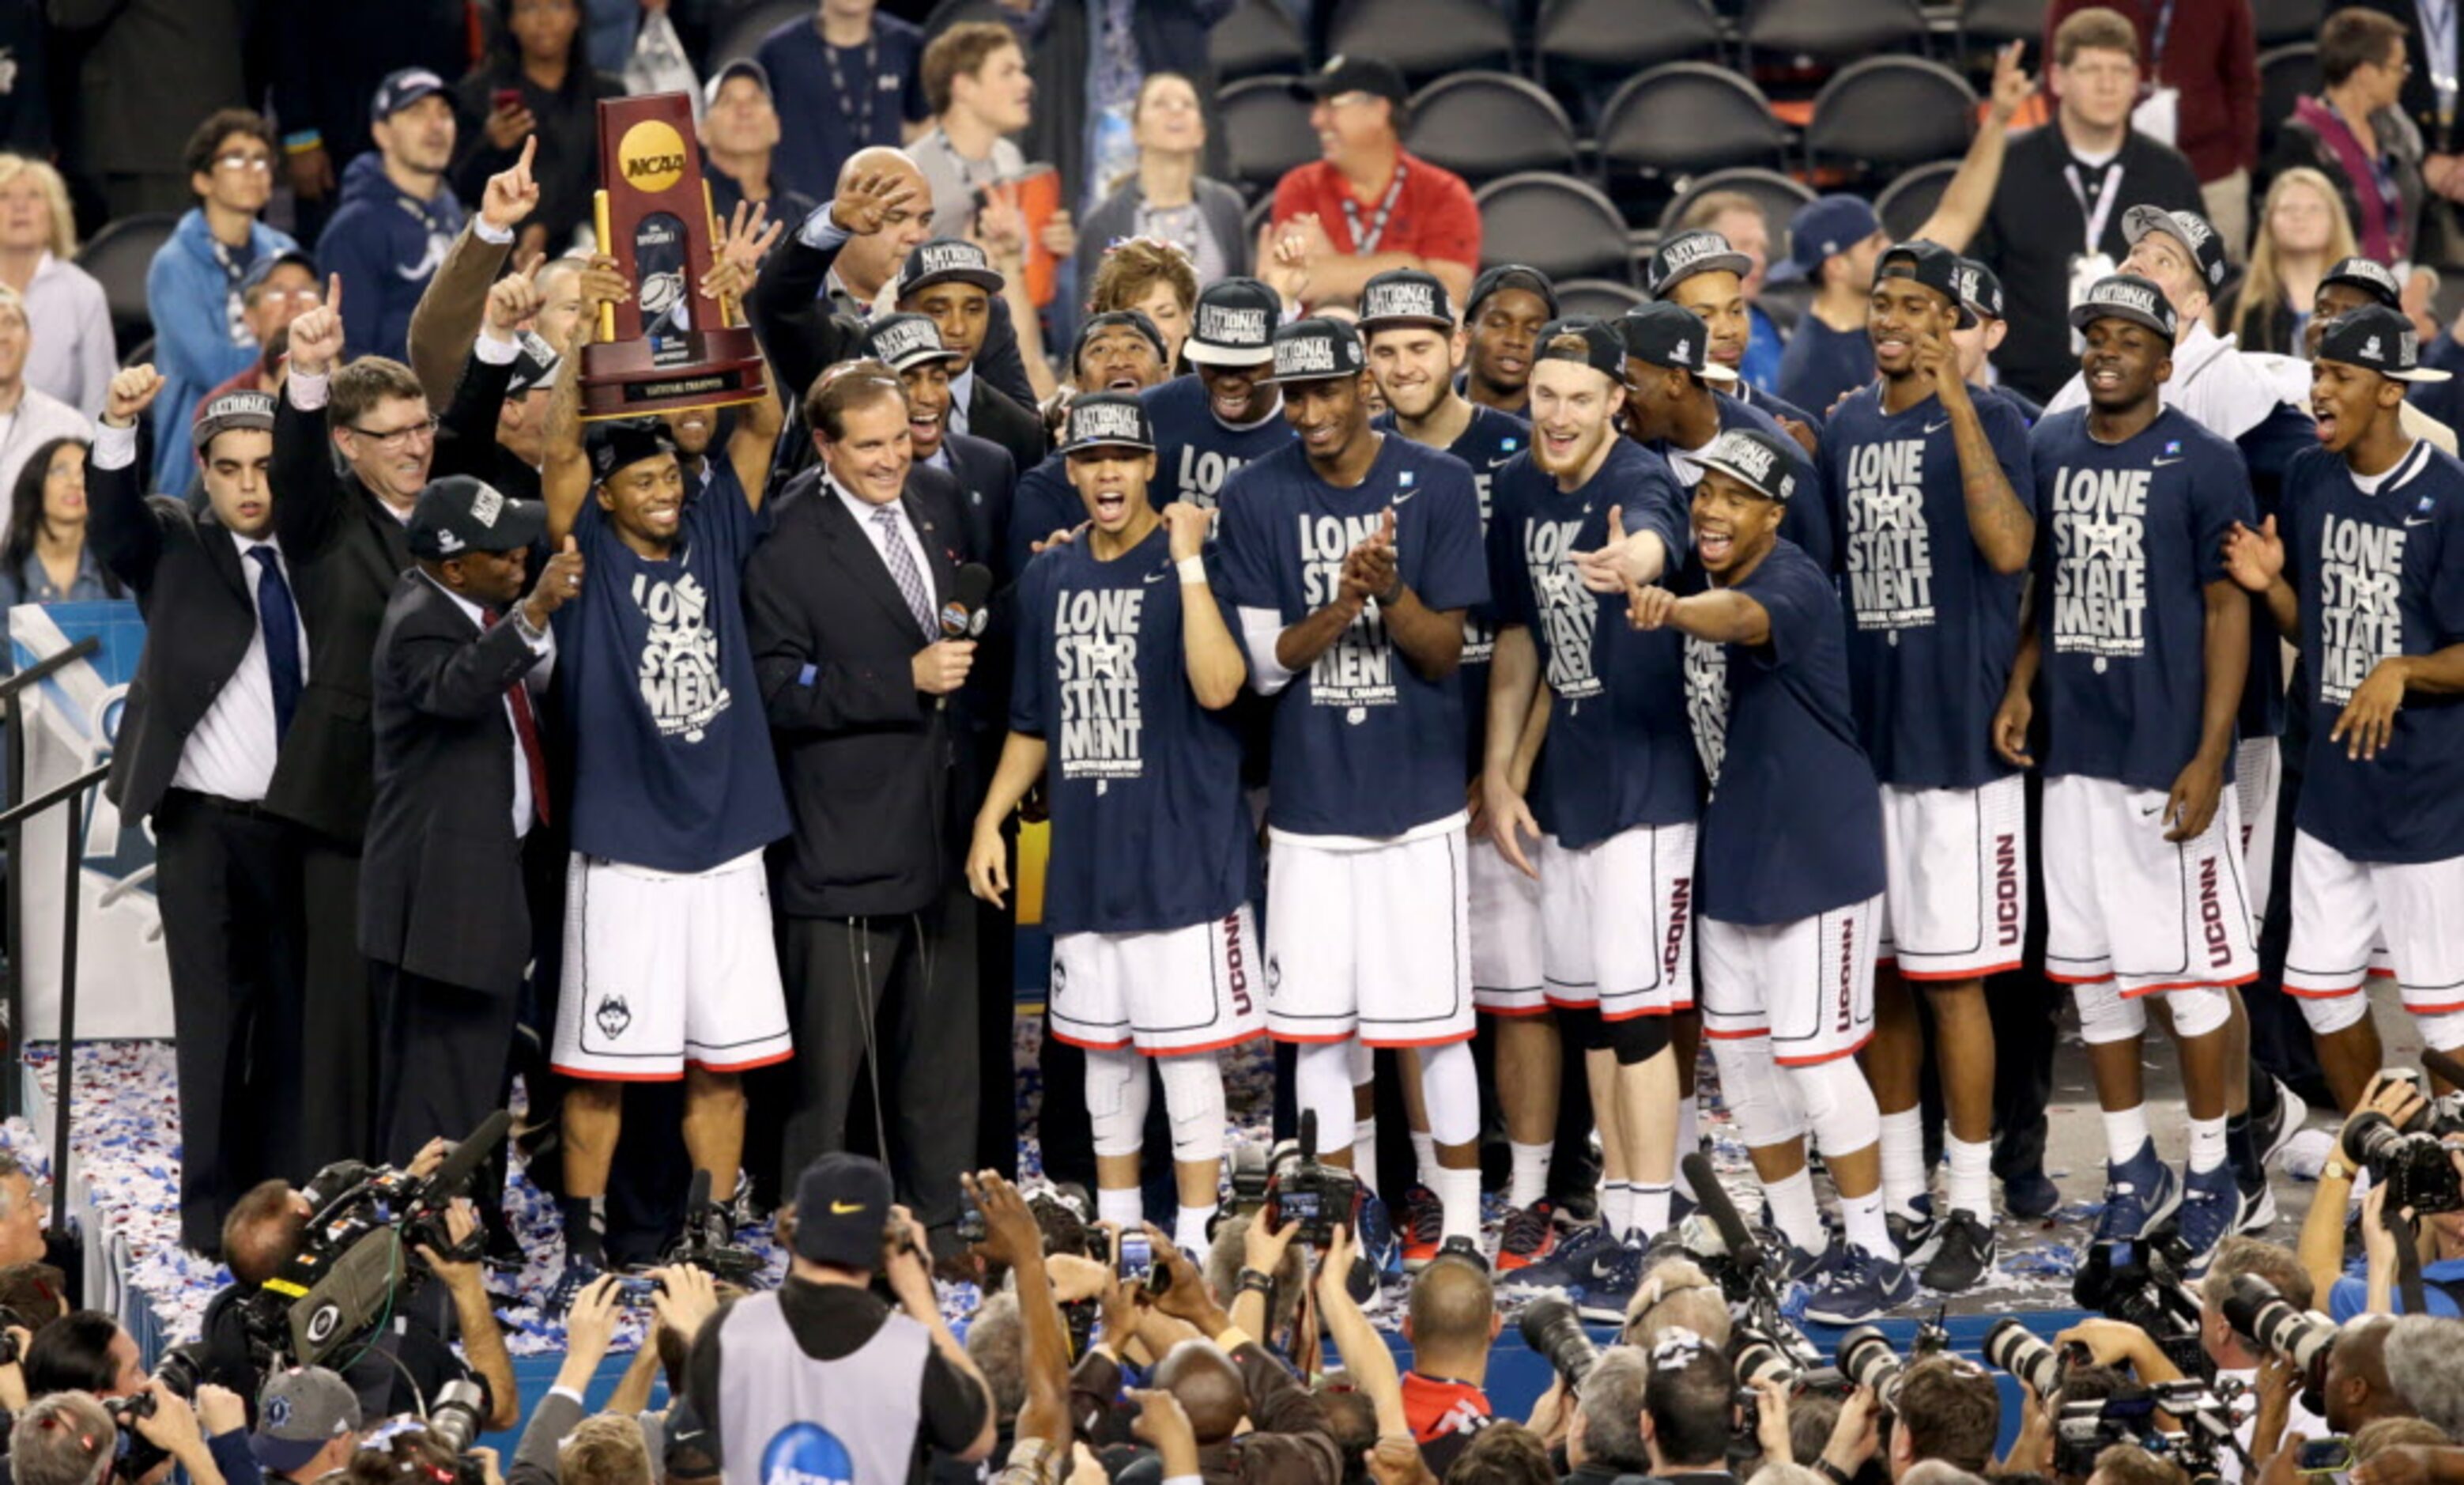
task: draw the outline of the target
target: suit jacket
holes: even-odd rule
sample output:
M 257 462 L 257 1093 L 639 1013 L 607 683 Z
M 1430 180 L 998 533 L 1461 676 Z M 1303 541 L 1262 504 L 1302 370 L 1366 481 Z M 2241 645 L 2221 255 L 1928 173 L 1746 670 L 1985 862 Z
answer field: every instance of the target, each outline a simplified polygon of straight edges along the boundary
M 874 544 L 817 470 L 801 477 L 772 508 L 773 526 L 747 565 L 744 587 L 749 633 L 764 704 L 775 736 L 795 827 L 778 875 L 777 900 L 781 912 L 805 917 L 890 916 L 921 910 L 937 899 L 959 864 L 958 842 L 975 802 L 963 786 L 964 701 L 921 694 L 913 683 L 912 659 L 927 643 Z M 924 548 L 935 604 L 948 600 L 963 552 L 964 534 L 944 475 L 920 469 L 901 499 Z
M 1050 451 L 1045 426 L 1031 402 L 1023 404 L 980 373 L 975 377 L 968 407 L 969 435 L 997 443 L 1009 452 L 1016 469 L 1023 472 L 1041 462 Z
M 88 477 L 89 538 L 100 563 L 132 589 L 147 621 L 146 638 L 128 692 L 105 789 L 127 816 L 141 817 L 154 812 L 177 769 L 187 739 L 236 670 L 257 632 L 257 615 L 231 535 L 209 511 L 200 516 L 177 499 L 143 496 L 141 464 L 116 470 L 91 467 Z M 285 748 L 284 763 L 297 751 Z
M 421 571 L 411 569 L 398 578 L 376 642 L 373 669 L 375 797 L 362 872 L 358 942 L 366 956 L 429 979 L 509 995 L 518 990 L 532 946 L 522 871 L 522 841 L 512 831 L 514 732 L 506 714 L 506 692 L 540 660 L 509 619 L 484 629 Z
M 1005 448 L 981 436 L 945 432 L 944 439 L 960 497 L 959 514 L 967 533 L 967 547 L 976 559 L 993 565 L 998 586 L 1006 587 L 1016 575 L 1003 569 L 1013 495 L 1020 468 Z
M 267 808 L 356 850 L 365 832 L 373 793 L 373 750 L 370 722 L 372 663 L 377 638 L 398 578 L 410 565 L 405 527 L 353 474 L 338 470 L 324 412 L 300 412 L 285 395 L 277 398 L 274 454 L 275 517 L 310 641 L 309 676 L 284 751 L 298 754 L 297 769 L 278 769 Z

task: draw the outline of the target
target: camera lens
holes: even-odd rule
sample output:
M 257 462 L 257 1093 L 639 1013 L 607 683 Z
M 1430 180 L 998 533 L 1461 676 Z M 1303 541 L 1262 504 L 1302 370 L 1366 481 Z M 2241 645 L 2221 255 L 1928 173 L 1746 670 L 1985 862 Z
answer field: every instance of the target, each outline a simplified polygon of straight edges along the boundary
M 2051 1396 L 2059 1386 L 2062 1369 L 2060 1358 L 2052 1346 L 2016 1319 L 2006 1318 L 1988 1330 L 1983 1346 L 1984 1355 L 1992 1365 L 2019 1379 L 2040 1401 Z
M 1528 1348 L 1547 1359 L 1570 1387 L 1577 1388 L 1600 1353 L 1583 1329 L 1573 1306 L 1561 1297 L 1551 1295 L 1533 1300 L 1524 1308 L 1519 1319 L 1519 1331 Z

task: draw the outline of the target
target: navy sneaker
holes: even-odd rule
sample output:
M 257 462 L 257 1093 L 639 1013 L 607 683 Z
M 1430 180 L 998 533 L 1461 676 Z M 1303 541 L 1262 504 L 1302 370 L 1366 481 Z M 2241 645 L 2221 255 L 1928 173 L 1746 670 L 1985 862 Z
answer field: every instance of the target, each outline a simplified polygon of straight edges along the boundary
M 1776 1252 L 1782 1254 L 1777 1276 L 1782 1284 L 1815 1282 L 1835 1266 L 1842 1250 L 1838 1243 L 1828 1244 L 1818 1252 L 1810 1251 L 1790 1243 L 1774 1232 L 1772 1243 L 1766 1247 L 1766 1252 Z
M 1359 1258 L 1367 1263 L 1375 1274 L 1389 1275 L 1401 1273 L 1400 1249 L 1387 1208 L 1377 1194 L 1363 1188 L 1360 1199 L 1357 1234 Z
M 1572 1289 L 1589 1282 L 1595 1256 L 1619 1245 L 1601 1225 L 1573 1228 L 1561 1236 L 1548 1260 L 1501 1274 L 1501 1282 L 1510 1287 L 1541 1289 Z
M 1942 1225 L 1935 1215 L 1931 1197 L 1928 1193 L 1916 1196 L 1911 1203 L 1912 1216 L 1886 1211 L 1885 1222 L 1901 1261 L 1910 1266 L 1922 1266 L 1930 1260 L 1940 1238 Z
M 1599 1251 L 1590 1264 L 1591 1276 L 1582 1282 L 1576 1307 L 1582 1319 L 1621 1324 L 1646 1267 L 1646 1252 L 1641 1246 L 1619 1243 Z
M 2262 1167 L 2274 1160 L 2302 1128 L 2310 1112 L 2307 1102 L 2279 1078 L 2275 1083 L 2277 1096 L 2274 1118 L 2253 1125 L 2252 1138 Z
M 2172 1170 L 2157 1158 L 2151 1139 L 2124 1164 L 2109 1164 L 2104 1207 L 2092 1240 L 2104 1242 L 2142 1240 L 2170 1215 L 2180 1203 L 2180 1191 Z
M 1403 1202 L 1404 1217 L 1400 1258 L 1406 1272 L 1417 1273 L 1436 1257 L 1444 1236 L 1444 1214 L 1441 1201 L 1433 1190 L 1423 1186 L 1416 1185 L 1406 1190 Z
M 2189 1254 L 2184 1269 L 2184 1277 L 2194 1280 L 2205 1274 L 2220 1243 L 2236 1230 L 2243 1214 L 2243 1199 L 2237 1179 L 2228 1161 L 2209 1172 L 2186 1174 L 2179 1234 Z
M 1921 1268 L 1920 1279 L 1925 1287 L 1939 1294 L 1958 1293 L 1975 1286 L 1991 1268 L 1996 1254 L 1995 1237 L 1990 1225 L 1977 1214 L 1956 1208 L 1941 1225 L 1932 1255 Z
M 2061 1199 L 2059 1189 L 2039 1164 L 2003 1178 L 2004 1207 L 2011 1216 L 2024 1220 L 2039 1220 L 2052 1216 L 2059 1208 Z
M 1904 1265 L 1893 1258 L 1876 1255 L 1857 1244 L 1840 1245 L 1829 1268 L 1814 1279 L 1804 1312 L 1805 1318 L 1826 1324 L 1847 1326 L 1873 1322 L 1915 1299 L 1917 1283 Z

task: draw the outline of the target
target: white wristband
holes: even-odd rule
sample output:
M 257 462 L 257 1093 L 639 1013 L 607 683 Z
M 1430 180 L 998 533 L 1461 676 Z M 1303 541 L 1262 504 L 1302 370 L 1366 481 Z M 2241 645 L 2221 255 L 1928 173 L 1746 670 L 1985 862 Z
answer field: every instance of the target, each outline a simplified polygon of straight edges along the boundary
M 1185 585 L 1204 585 L 1209 581 L 1203 557 L 1194 556 L 1177 560 L 1176 566 L 1181 583 Z

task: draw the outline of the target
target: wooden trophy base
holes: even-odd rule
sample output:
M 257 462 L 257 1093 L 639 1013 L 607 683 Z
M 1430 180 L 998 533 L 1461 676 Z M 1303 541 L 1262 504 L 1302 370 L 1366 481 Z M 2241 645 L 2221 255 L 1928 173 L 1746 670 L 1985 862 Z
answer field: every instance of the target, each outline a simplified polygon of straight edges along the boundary
M 683 338 L 692 354 L 669 366 L 655 365 L 652 341 L 633 340 L 587 344 L 582 348 L 582 418 L 586 421 L 649 415 L 685 409 L 733 405 L 756 401 L 765 393 L 763 367 L 755 335 L 749 327 L 732 326 L 689 332 Z

